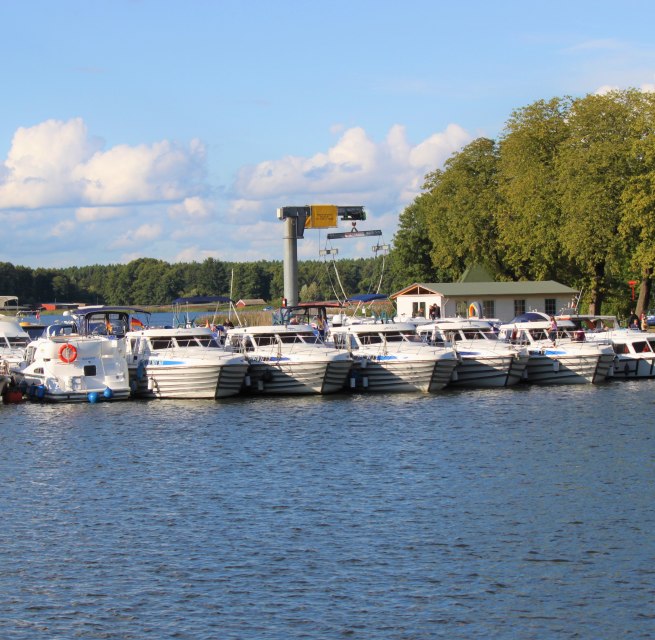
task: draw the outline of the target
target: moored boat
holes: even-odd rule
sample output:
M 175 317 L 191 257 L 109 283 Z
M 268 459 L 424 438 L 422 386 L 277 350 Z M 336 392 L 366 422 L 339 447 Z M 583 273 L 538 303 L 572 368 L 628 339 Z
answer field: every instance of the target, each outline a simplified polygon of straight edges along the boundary
M 245 391 L 279 394 L 325 394 L 338 392 L 343 389 L 353 361 L 347 353 L 337 351 L 323 343 L 315 329 L 309 324 L 274 324 L 258 326 L 231 328 L 227 330 L 226 347 L 237 354 L 243 354 L 249 363 L 249 367 L 244 386 Z
M 483 320 L 475 320 L 460 318 L 446 318 L 435 322 L 418 326 L 417 333 L 430 344 L 452 346 L 458 356 L 458 363 L 451 377 L 450 386 L 479 388 L 511 386 L 518 383 L 524 378 L 529 356 L 525 346 L 508 344 L 498 340 L 498 335 L 490 323 Z
M 553 330 L 550 318 L 545 314 L 538 312 L 529 312 L 517 317 L 509 323 L 501 325 L 499 339 L 511 344 L 526 346 L 529 356 L 526 372 L 526 382 L 534 384 L 574 384 L 599 383 L 607 380 L 614 358 L 614 352 L 609 344 L 587 342 L 574 339 L 575 325 L 566 319 L 557 323 L 557 329 Z
M 330 337 L 335 347 L 352 354 L 353 364 L 349 385 L 352 390 L 383 391 L 412 391 L 433 392 L 441 390 L 448 384 L 457 363 L 457 356 L 451 347 L 429 345 L 418 336 L 415 325 L 411 323 L 381 323 L 350 324 L 332 327 Z
M 131 385 L 135 396 L 147 398 L 181 398 L 194 399 L 225 398 L 240 393 L 248 368 L 248 362 L 242 355 L 229 352 L 220 346 L 209 328 L 200 327 L 154 328 L 145 327 L 127 332 L 127 355 Z
M 655 334 L 637 329 L 623 328 L 615 316 L 607 315 L 581 314 L 568 313 L 557 317 L 558 322 L 565 320 L 572 322 L 575 326 L 574 339 L 600 343 L 611 343 L 615 355 L 609 375 L 613 379 L 655 378 Z
M 30 337 L 21 326 L 18 320 L 12 316 L 0 315 L 0 373 L 8 373 L 9 369 L 16 366 L 24 359 L 25 349 L 31 340 Z
M 123 400 L 129 398 L 130 394 L 124 335 L 129 316 L 123 308 L 109 307 L 88 307 L 79 309 L 66 321 L 50 325 L 42 336 L 30 342 L 26 347 L 24 360 L 10 369 L 17 386 L 32 398 L 55 402 L 65 402 Z

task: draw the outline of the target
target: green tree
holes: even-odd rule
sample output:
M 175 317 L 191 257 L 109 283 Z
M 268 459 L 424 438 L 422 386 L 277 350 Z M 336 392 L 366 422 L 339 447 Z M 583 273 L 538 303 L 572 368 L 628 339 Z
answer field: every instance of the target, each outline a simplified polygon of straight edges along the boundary
M 432 282 L 443 277 L 441 271 L 433 266 L 431 253 L 433 248 L 426 219 L 426 194 L 421 194 L 400 214 L 399 219 L 398 229 L 393 239 L 393 246 L 389 259 L 389 280 L 392 290 L 396 291 L 414 282 Z
M 618 233 L 623 213 L 622 193 L 626 183 L 633 175 L 634 165 L 630 151 L 633 144 L 632 134 L 640 103 L 632 90 L 601 95 L 589 95 L 573 102 L 569 114 L 568 123 L 569 135 L 560 147 L 556 162 L 557 180 L 562 213 L 560 237 L 563 249 L 580 270 L 589 289 L 590 313 L 599 313 L 608 290 L 608 282 L 612 272 L 618 273 L 626 254 L 625 242 Z
M 633 97 L 641 103 L 638 115 L 634 123 L 635 129 L 632 136 L 632 162 L 636 165 L 633 174 L 629 179 L 622 194 L 622 200 L 625 208 L 619 228 L 621 237 L 631 250 L 629 267 L 632 272 L 640 274 L 641 280 L 636 308 L 637 314 L 647 310 L 651 300 L 653 269 L 655 262 L 655 95 L 651 93 L 641 93 Z
M 560 227 L 562 215 L 557 187 L 555 164 L 560 147 L 568 135 L 567 119 L 571 100 L 554 98 L 549 101 L 541 100 L 515 111 L 507 122 L 500 144 L 499 173 L 499 191 L 501 203 L 497 213 L 498 231 L 506 268 L 515 278 L 570 280 L 576 275 L 569 260 L 565 256 L 560 239 Z
M 496 143 L 491 139 L 479 138 L 448 159 L 443 170 L 437 170 L 426 177 L 427 192 L 425 199 L 425 218 L 432 246 L 431 255 L 433 263 L 455 275 L 459 275 L 473 262 L 484 262 L 499 275 L 505 275 L 497 238 L 496 212 L 499 205 L 498 199 L 497 176 L 498 155 Z

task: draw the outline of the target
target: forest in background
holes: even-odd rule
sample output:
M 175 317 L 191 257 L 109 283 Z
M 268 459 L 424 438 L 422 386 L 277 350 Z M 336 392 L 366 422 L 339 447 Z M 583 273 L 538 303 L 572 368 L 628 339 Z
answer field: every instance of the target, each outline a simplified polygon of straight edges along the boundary
M 414 282 L 455 282 L 469 265 L 484 264 L 497 280 L 554 280 L 583 291 L 580 312 L 626 314 L 632 306 L 639 313 L 649 307 L 655 254 L 655 94 L 632 89 L 579 98 L 559 97 L 535 102 L 512 113 L 498 139 L 478 138 L 450 157 L 442 167 L 426 175 L 422 193 L 402 212 L 388 257 L 299 262 L 299 291 L 301 300 L 334 299 L 361 293 L 379 292 L 390 294 Z M 109 304 L 167 305 L 177 297 L 197 295 L 229 295 L 233 298 L 260 298 L 278 305 L 283 295 L 283 266 L 281 261 L 225 262 L 211 258 L 199 262 L 170 264 L 153 258 L 141 258 L 126 264 L 45 269 L 0 263 L 0 295 L 18 295 L 21 304 L 58 301 Z M 638 299 L 632 302 L 630 282 L 634 283 Z
M 279 306 L 284 293 L 282 261 L 260 261 L 252 263 L 231 263 L 209 258 L 199 263 L 170 263 L 150 258 L 141 258 L 124 265 L 117 264 L 104 266 L 99 265 L 51 269 L 15 266 L 10 263 L 0 263 L 0 295 L 17 295 L 21 304 L 35 304 L 47 302 L 81 302 L 89 304 L 130 305 L 150 306 L 169 305 L 177 297 L 218 295 L 231 297 L 236 301 L 243 298 L 260 298 Z M 385 276 L 387 258 L 345 259 L 335 263 L 331 261 L 299 261 L 299 298 L 305 301 L 343 299 L 347 296 L 378 291 L 381 277 L 384 284 L 390 285 L 389 273 Z M 393 293 L 387 289 L 384 293 Z

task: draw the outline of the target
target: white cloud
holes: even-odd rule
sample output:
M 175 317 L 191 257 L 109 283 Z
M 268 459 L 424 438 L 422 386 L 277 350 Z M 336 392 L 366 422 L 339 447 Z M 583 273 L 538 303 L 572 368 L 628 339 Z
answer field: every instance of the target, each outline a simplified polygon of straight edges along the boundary
M 125 232 L 113 241 L 110 246 L 113 248 L 120 248 L 138 245 L 143 247 L 145 243 L 148 243 L 158 239 L 163 235 L 163 227 L 159 224 L 154 224 L 146 223 L 139 226 L 135 229 L 129 230 Z M 145 252 L 141 255 L 144 255 L 148 252 Z
M 594 92 L 595 95 L 606 95 L 612 92 L 619 91 L 623 88 L 617 85 L 603 85 Z M 637 88 L 642 92 L 646 93 L 650 93 L 655 92 L 655 84 L 649 83 L 643 83 Z
M 18 220 L 48 221 L 49 237 L 64 239 L 72 233 L 84 233 L 85 251 L 77 260 L 107 262 L 145 256 L 171 261 L 201 260 L 208 257 L 237 261 L 283 258 L 283 226 L 276 218 L 276 207 L 317 202 L 366 206 L 369 219 L 361 227 L 382 229 L 386 243 L 392 239 L 399 212 L 420 192 L 424 177 L 472 138 L 458 125 L 451 125 L 414 145 L 409 142 L 403 125 L 392 126 L 383 140 L 373 140 L 361 126 L 345 130 L 337 125 L 334 145 L 309 156 L 286 156 L 241 168 L 231 188 L 206 184 L 205 144 L 195 139 L 183 146 L 165 140 L 154 144 L 106 146 L 101 139 L 91 137 L 82 118 L 65 121 L 52 120 L 16 131 L 6 161 L 0 165 L 0 217 L 18 234 Z M 316 259 L 325 242 L 325 234 L 309 230 L 298 248 L 300 257 Z M 369 240 L 360 242 L 348 241 L 340 247 L 341 257 L 372 254 Z M 47 252 L 27 241 L 28 235 L 24 232 L 16 236 L 28 250 L 26 260 L 38 255 L 43 264 L 48 264 Z M 220 198 L 208 197 L 211 191 L 221 194 Z M 350 229 L 349 223 L 340 223 L 342 230 Z M 53 254 L 52 263 L 62 259 Z
M 177 254 L 174 259 L 175 262 L 203 262 L 205 259 L 210 258 L 218 259 L 222 257 L 217 250 L 203 250 L 196 246 L 192 246 L 184 249 Z
M 197 195 L 197 191 L 204 188 L 205 151 L 203 145 L 195 139 L 185 149 L 167 141 L 133 147 L 122 144 L 104 151 L 101 139 L 89 137 L 86 126 L 80 117 L 66 122 L 52 120 L 27 128 L 19 128 L 13 138 L 11 148 L 0 175 L 0 209 L 36 209 L 50 207 L 84 207 L 109 206 L 158 201 L 178 201 Z M 81 219 L 93 218 L 95 213 L 80 211 Z
M 180 203 L 169 206 L 169 217 L 173 219 L 196 221 L 204 221 L 211 217 L 215 212 L 215 203 L 206 198 L 197 196 L 186 198 Z
M 70 236 L 75 233 L 76 226 L 74 222 L 70 220 L 64 220 L 54 226 L 49 232 L 49 236 L 54 237 L 66 237 Z
M 405 127 L 396 124 L 381 143 L 370 139 L 362 128 L 353 128 L 344 132 L 335 145 L 323 153 L 318 153 L 311 157 L 287 156 L 279 160 L 269 160 L 254 166 L 242 167 L 235 180 L 234 191 L 240 202 L 269 201 L 268 211 L 287 204 L 304 204 L 321 200 L 330 202 L 342 199 L 338 204 L 363 204 L 373 206 L 404 206 L 419 192 L 425 174 L 439 167 L 449 156 L 471 140 L 471 135 L 457 125 L 449 125 L 443 132 L 434 134 L 414 147 L 407 141 Z
M 131 209 L 128 207 L 81 207 L 75 211 L 75 217 L 78 222 L 92 222 L 126 217 L 130 213 Z

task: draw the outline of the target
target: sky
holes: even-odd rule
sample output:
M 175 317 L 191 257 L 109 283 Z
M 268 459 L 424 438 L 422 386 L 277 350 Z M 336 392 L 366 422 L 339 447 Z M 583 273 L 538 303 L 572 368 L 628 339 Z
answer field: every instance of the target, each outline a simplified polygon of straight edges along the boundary
M 277 207 L 313 204 L 364 205 L 368 217 L 357 230 L 381 229 L 380 243 L 391 243 L 402 211 L 421 193 L 424 177 L 476 137 L 498 138 L 514 110 L 557 96 L 580 96 L 612 89 L 655 89 L 655 4 L 650 0 L 558 0 L 539 4 L 527 1 L 345 0 L 317 3 L 286 0 L 1 0 L 0 11 L 0 261 L 35 268 L 127 263 L 142 256 L 173 262 L 282 260 L 284 224 L 276 218 Z M 318 260 L 320 249 L 337 248 L 339 257 L 371 257 L 378 237 L 328 241 L 327 232 L 351 230 L 350 222 L 341 222 L 338 229 L 308 230 L 298 244 L 299 259 Z

